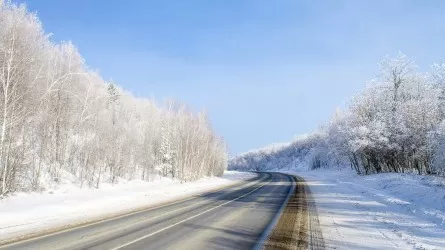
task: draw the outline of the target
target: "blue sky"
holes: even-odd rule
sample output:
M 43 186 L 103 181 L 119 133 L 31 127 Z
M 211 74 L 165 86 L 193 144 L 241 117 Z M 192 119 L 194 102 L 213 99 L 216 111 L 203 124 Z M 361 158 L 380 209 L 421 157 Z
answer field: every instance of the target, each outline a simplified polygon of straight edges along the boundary
M 36 11 L 47 32 L 53 33 L 53 41 L 71 40 L 79 49 L 89 67 L 99 70 L 104 78 L 112 80 L 139 97 L 174 98 L 188 103 L 195 109 L 206 109 L 217 133 L 226 139 L 231 155 L 277 142 L 289 141 L 296 135 L 311 132 L 328 120 L 336 108 L 344 106 L 352 95 L 363 89 L 365 83 L 379 73 L 377 64 L 385 55 L 395 55 L 400 51 L 415 59 L 422 70 L 427 70 L 430 64 L 445 59 L 445 1 L 363 1 L 231 0 L 192 0 L 124 1 L 110 0 L 24 1 L 31 11 Z

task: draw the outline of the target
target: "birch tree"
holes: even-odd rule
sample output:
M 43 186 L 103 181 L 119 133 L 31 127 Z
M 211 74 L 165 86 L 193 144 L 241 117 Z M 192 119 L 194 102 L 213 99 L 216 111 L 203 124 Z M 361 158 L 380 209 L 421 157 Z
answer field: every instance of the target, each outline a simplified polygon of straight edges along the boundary
M 16 5 L 9 2 L 0 1 L 0 179 L 0 196 L 16 191 L 40 190 L 47 185 L 57 185 L 67 176 L 81 187 L 99 187 L 102 182 L 116 183 L 123 179 L 128 180 L 139 178 L 145 180 L 152 180 L 151 176 L 162 174 L 171 178 L 189 181 L 208 175 L 221 175 L 227 164 L 225 148 L 221 146 L 209 124 L 201 114 L 190 111 L 186 106 L 175 101 L 168 102 L 164 107 L 158 106 L 156 100 L 135 97 L 114 83 L 105 80 L 97 73 L 89 69 L 74 45 L 70 42 L 52 43 L 44 32 L 41 24 L 36 15 L 28 12 L 24 5 Z M 158 173 L 155 169 L 164 169 L 163 173 Z

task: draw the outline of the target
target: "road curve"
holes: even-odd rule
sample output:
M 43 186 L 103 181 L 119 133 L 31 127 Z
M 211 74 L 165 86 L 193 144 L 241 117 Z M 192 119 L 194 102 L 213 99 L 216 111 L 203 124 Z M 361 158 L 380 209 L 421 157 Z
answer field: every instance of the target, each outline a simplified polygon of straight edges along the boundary
M 287 213 L 288 208 L 282 205 L 287 201 L 292 204 L 294 191 L 299 189 L 293 177 L 278 173 L 261 173 L 259 177 L 229 188 L 201 195 L 182 201 L 124 216 L 102 222 L 76 228 L 7 245 L 0 246 L 0 250 L 7 249 L 249 249 L 261 247 L 256 242 L 267 244 L 269 233 L 273 231 L 270 225 L 278 223 L 277 227 L 281 223 L 279 214 L 284 210 L 283 214 Z

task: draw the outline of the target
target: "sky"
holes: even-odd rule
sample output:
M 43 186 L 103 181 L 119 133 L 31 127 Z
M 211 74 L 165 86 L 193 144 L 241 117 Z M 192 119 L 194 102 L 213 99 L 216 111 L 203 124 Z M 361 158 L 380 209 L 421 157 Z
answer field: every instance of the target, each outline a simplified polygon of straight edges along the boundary
M 386 56 L 394 56 L 401 52 L 414 59 L 421 70 L 426 71 L 432 63 L 445 61 L 445 1 L 413 1 L 307 0 L 175 0 L 106 0 L 76 0 L 54 1 L 21 0 L 13 2 L 26 3 L 30 11 L 37 12 L 46 32 L 52 33 L 51 39 L 56 42 L 70 40 L 76 45 L 89 67 L 100 72 L 104 79 L 113 81 L 138 97 L 155 97 L 159 100 L 173 98 L 187 103 L 195 110 L 206 109 L 216 133 L 224 137 L 232 155 L 278 142 L 291 141 L 296 135 L 310 133 L 328 121 L 337 108 L 345 107 L 352 96 L 363 89 L 367 81 L 378 75 L 378 62 Z

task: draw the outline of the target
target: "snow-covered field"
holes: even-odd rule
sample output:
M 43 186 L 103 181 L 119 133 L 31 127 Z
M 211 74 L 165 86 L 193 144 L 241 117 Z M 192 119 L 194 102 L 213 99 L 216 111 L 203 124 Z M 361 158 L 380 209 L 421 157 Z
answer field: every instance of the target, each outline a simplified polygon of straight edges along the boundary
M 364 176 L 359 176 L 349 171 L 321 170 L 317 171 L 304 171 L 292 172 L 305 178 L 310 186 L 316 203 L 322 230 L 328 249 L 445 249 L 445 178 L 392 173 Z
M 112 186 L 102 184 L 101 189 L 80 189 L 71 185 L 63 185 L 54 190 L 48 190 L 43 193 L 20 193 L 0 201 L 0 241 L 53 228 L 57 228 L 69 224 L 76 224 L 124 213 L 133 210 L 183 198 L 189 196 L 232 184 L 242 180 L 253 178 L 257 174 L 244 172 L 226 171 L 222 177 L 204 178 L 195 182 L 181 183 L 167 179 L 161 179 L 153 182 L 133 181 Z

